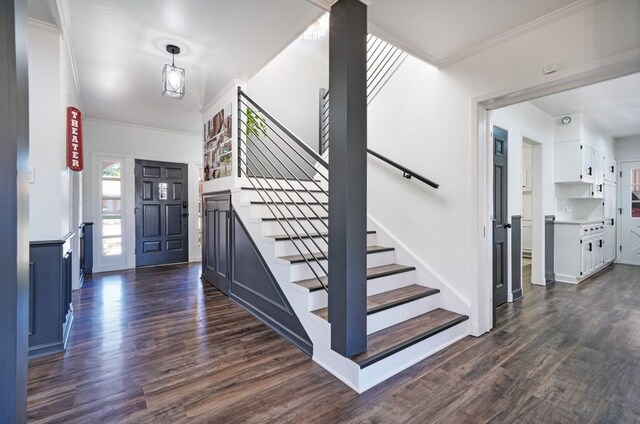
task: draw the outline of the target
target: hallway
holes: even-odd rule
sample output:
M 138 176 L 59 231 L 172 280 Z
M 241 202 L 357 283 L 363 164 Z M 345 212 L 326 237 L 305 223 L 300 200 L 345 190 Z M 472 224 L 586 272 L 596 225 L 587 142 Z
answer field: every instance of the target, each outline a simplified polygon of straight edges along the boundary
M 479 338 L 469 337 L 359 396 L 309 359 L 310 358 L 209 285 L 201 285 L 199 263 L 92 275 L 74 295 L 75 318 L 67 352 L 29 362 L 29 422 L 101 423 L 264 422 L 392 422 L 581 422 L 639 422 L 640 414 L 640 270 L 636 267 L 616 265 L 580 285 L 558 284 L 547 289 L 525 284 L 524 300 L 499 308 L 497 329 Z

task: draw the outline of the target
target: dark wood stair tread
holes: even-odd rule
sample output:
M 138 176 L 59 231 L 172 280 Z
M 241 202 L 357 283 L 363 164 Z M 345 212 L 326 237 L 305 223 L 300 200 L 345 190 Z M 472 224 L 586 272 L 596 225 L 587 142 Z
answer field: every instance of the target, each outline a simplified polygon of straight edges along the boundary
M 409 286 L 396 289 L 370 296 L 367 299 L 367 313 L 368 315 L 383 311 L 391 308 L 439 293 L 440 289 L 435 289 L 428 287 L 415 284 Z M 326 320 L 328 316 L 328 308 L 321 308 L 312 312 Z
M 415 270 L 416 268 L 412 266 L 407 266 L 399 264 L 390 264 L 387 265 L 369 268 L 367 270 L 367 280 L 371 280 L 373 279 Z M 310 279 L 297 281 L 293 282 L 311 291 L 319 290 L 323 288 L 319 281 L 315 277 Z M 326 276 L 321 278 L 323 284 L 328 285 L 328 279 Z
M 291 235 L 291 237 L 285 234 L 278 235 L 274 235 L 266 236 L 267 237 L 275 239 L 277 241 L 289 240 L 290 238 L 295 239 L 307 239 L 313 237 L 322 237 L 320 236 L 328 237 L 328 232 L 324 232 L 320 233 L 307 231 L 309 233 L 309 237 L 305 234 L 301 235 Z M 369 230 L 366 234 L 375 234 L 375 230 Z M 302 217 L 298 219 L 303 219 Z
M 265 188 L 257 187 L 242 187 L 241 190 L 262 191 L 281 191 L 301 193 L 327 193 L 324 191 L 319 189 L 301 188 L 285 188 L 263 187 Z
M 328 220 L 328 216 L 321 216 L 319 217 L 281 217 L 277 218 L 273 217 L 259 218 L 263 221 L 276 221 L 280 220 L 293 221 L 306 221 L 311 220 L 315 221 L 322 220 Z
M 367 351 L 352 357 L 351 360 L 358 364 L 362 368 L 369 366 L 404 349 L 442 332 L 458 324 L 467 320 L 468 316 L 443 309 L 436 309 L 429 312 L 371 334 L 367 338 Z
M 328 252 L 321 253 L 314 253 L 313 255 L 310 253 L 303 255 L 293 255 L 281 257 L 278 259 L 282 259 L 292 263 L 296 263 L 305 262 L 305 259 L 309 260 L 318 259 L 323 259 L 328 256 Z M 392 251 L 395 249 L 393 247 L 389 247 L 377 246 L 367 246 L 367 254 L 379 253 L 382 252 Z
M 307 202 L 303 201 L 273 201 L 269 202 L 261 201 L 251 201 L 250 204 L 262 205 L 266 204 L 285 205 L 315 205 L 313 206 L 320 205 L 327 205 L 330 203 L 326 202 L 308 201 Z

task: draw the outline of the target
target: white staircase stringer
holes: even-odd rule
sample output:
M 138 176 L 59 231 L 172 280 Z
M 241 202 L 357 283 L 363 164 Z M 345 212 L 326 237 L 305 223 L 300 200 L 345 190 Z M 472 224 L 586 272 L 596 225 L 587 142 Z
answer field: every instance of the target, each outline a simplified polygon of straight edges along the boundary
M 377 240 L 380 245 L 395 247 L 396 259 L 399 263 L 408 263 L 416 267 L 418 282 L 430 287 L 440 289 L 442 302 L 441 307 L 454 312 L 465 315 L 470 316 L 471 309 L 469 300 L 466 298 L 442 276 L 438 273 L 420 257 L 391 233 L 387 228 L 370 214 L 367 214 L 368 218 L 368 228 L 376 231 Z

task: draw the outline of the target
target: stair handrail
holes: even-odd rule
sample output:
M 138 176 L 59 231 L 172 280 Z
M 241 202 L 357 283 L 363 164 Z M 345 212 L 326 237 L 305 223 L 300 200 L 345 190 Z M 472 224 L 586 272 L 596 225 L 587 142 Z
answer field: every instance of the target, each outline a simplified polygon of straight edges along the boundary
M 439 184 L 409 169 L 378 153 L 367 148 L 367 153 L 398 169 L 403 172 L 403 177 L 407 179 L 415 178 L 420 181 L 434 188 L 435 189 L 439 189 Z

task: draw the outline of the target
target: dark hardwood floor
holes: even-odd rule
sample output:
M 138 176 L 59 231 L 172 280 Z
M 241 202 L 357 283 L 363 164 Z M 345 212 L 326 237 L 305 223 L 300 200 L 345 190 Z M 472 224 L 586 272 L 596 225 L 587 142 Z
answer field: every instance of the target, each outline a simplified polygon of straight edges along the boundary
M 67 352 L 32 361 L 29 368 L 29 422 L 92 423 L 180 423 L 185 422 L 238 423 L 481 423 L 485 422 L 568 423 L 640 423 L 640 267 L 613 266 L 580 285 L 556 284 L 548 289 L 524 284 L 524 300 L 501 307 L 498 312 L 498 328 L 479 338 L 469 337 L 359 396 L 313 362 L 310 358 L 209 285 L 200 283 L 198 265 L 181 265 L 94 275 L 86 281 L 83 289 L 74 293 L 75 318 Z

